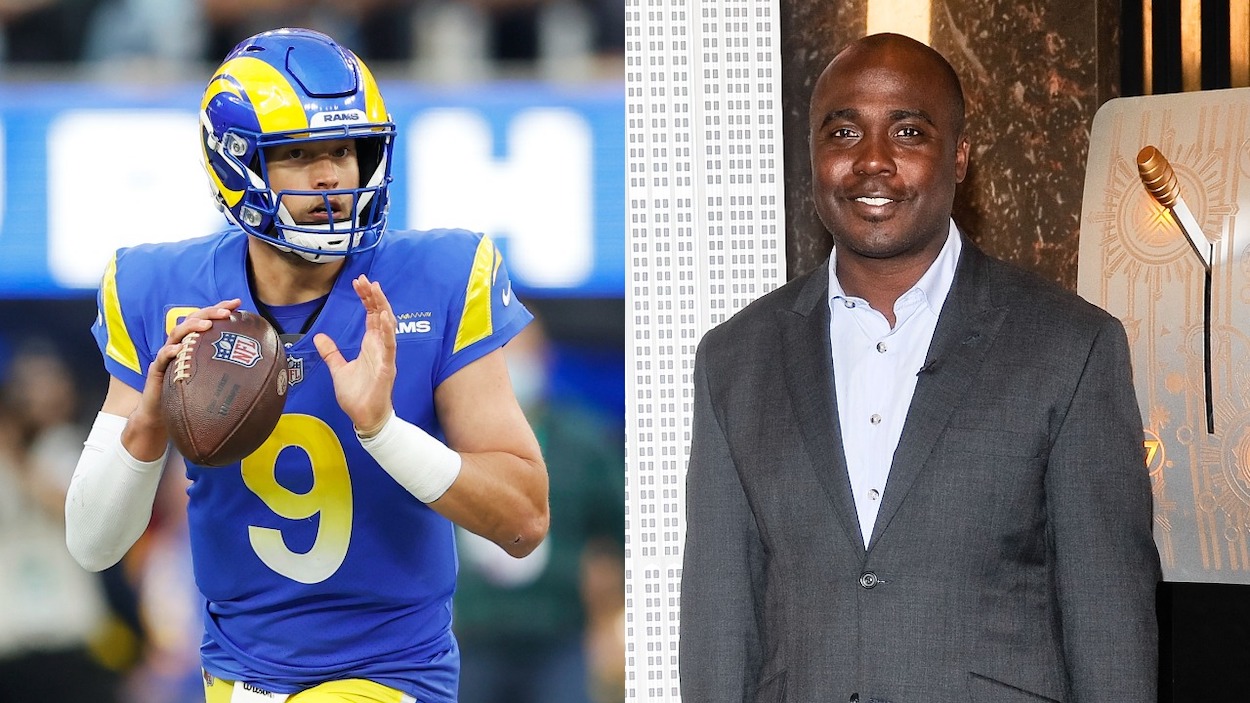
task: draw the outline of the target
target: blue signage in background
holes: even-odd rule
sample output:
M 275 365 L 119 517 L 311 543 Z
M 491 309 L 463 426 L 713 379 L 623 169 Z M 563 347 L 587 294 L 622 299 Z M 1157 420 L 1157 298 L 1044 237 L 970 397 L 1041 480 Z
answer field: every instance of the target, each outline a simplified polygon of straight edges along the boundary
M 383 92 L 400 133 L 396 142 L 390 225 L 394 228 L 461 227 L 490 234 L 505 252 L 516 288 L 533 297 L 624 297 L 624 98 L 622 84 L 575 87 L 505 84 L 438 90 L 384 81 Z M 6 85 L 0 105 L 0 298 L 91 296 L 114 249 L 142 242 L 185 239 L 221 229 L 226 222 L 212 206 L 198 151 L 199 86 L 164 87 L 159 93 L 71 84 Z

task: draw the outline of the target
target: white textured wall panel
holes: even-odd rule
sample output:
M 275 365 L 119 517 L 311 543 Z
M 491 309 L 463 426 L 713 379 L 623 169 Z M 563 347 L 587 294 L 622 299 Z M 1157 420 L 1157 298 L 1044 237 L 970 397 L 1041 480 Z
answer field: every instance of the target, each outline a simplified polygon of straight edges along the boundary
M 692 374 L 696 345 L 705 331 L 785 280 L 778 2 L 742 0 L 626 0 L 627 181 L 626 324 L 626 699 L 632 701 L 679 701 L 677 663 L 685 481 L 692 409 Z

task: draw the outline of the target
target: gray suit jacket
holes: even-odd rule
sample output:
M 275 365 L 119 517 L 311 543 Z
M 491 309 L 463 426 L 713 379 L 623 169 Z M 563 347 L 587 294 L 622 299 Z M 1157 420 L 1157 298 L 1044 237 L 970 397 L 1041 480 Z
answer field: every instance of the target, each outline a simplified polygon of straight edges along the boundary
M 782 702 L 995 703 L 1054 701 L 1089 703 L 1154 703 L 1157 678 L 1155 591 L 1161 568 L 1152 536 L 1151 496 L 1125 333 L 1118 320 L 1057 286 L 983 255 L 967 240 L 908 413 L 868 549 L 860 534 L 841 441 L 828 336 L 827 265 L 763 297 L 705 336 L 696 359 L 694 431 L 687 483 L 687 526 L 681 600 L 680 667 L 682 703 Z

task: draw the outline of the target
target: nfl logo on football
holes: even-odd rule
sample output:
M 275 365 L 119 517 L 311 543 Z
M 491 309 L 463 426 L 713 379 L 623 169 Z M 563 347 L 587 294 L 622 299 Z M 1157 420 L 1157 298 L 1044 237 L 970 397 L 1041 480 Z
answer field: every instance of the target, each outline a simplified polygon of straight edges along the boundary
M 217 342 L 214 343 L 214 360 L 221 360 L 249 368 L 254 367 L 262 357 L 260 352 L 261 346 L 257 340 L 247 336 L 231 332 L 222 332 Z

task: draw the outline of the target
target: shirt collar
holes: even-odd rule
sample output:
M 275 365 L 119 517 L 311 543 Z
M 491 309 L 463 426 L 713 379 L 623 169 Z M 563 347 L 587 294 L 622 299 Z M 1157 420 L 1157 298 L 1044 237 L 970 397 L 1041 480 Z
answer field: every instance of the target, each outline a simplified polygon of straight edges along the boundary
M 934 314 L 939 314 L 953 282 L 955 272 L 962 249 L 962 241 L 957 227 L 952 219 L 949 223 L 947 239 L 937 257 L 925 273 L 905 295 L 918 291 Z M 832 251 L 828 262 L 829 288 L 829 302 L 831 306 L 835 300 L 851 298 L 843 289 L 836 275 L 836 266 L 837 246 Z

